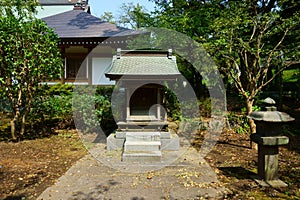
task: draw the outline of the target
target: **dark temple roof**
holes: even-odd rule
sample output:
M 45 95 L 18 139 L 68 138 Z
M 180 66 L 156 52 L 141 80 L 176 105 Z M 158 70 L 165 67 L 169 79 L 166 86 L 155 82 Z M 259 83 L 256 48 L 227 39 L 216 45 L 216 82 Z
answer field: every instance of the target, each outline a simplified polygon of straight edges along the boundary
M 79 1 L 77 0 L 38 0 L 38 2 L 42 5 L 74 5 Z
M 88 38 L 103 37 L 122 36 L 129 35 L 134 32 L 125 28 L 119 27 L 114 24 L 107 22 L 102 21 L 98 18 L 92 15 L 81 10 L 72 10 L 66 12 L 44 18 L 42 19 L 46 22 L 49 27 L 54 28 L 55 32 L 58 34 L 59 38 Z

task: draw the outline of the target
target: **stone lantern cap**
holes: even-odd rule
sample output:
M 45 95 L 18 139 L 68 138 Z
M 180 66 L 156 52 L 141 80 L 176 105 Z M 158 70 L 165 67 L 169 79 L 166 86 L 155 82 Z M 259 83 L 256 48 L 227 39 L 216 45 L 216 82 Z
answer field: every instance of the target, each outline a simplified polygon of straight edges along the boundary
M 294 120 L 294 118 L 293 118 L 286 113 L 277 111 L 255 111 L 250 114 L 250 118 L 251 118 L 256 121 L 274 122 L 289 122 Z
M 270 107 L 266 107 L 266 111 L 255 111 L 251 113 L 249 117 L 256 121 L 275 122 L 289 122 L 294 120 L 294 118 L 293 118 L 286 113 L 277 111 L 277 108 L 274 106 L 268 106 Z M 275 101 L 269 97 L 264 100 L 264 103 L 269 104 L 275 104 Z

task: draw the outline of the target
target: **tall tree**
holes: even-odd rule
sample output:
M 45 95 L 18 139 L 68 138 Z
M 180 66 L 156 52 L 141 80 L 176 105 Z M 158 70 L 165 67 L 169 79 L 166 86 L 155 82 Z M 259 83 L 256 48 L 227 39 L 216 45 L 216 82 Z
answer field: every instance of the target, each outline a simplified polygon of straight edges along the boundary
M 114 23 L 115 25 L 116 21 L 115 20 L 112 12 L 104 12 L 100 17 L 101 20 L 104 21 L 111 22 L 109 23 Z
M 222 70 L 228 73 L 238 91 L 244 98 L 248 116 L 253 110 L 253 104 L 258 93 L 279 74 L 292 63 L 297 61 L 294 55 L 296 46 L 287 44 L 286 41 L 288 37 L 294 37 L 294 31 L 298 31 L 300 23 L 299 10 L 295 10 L 293 14 L 285 18 L 282 16 L 286 11 L 284 5 L 285 1 L 227 1 L 222 4 L 223 8 L 219 15 L 211 25 L 213 32 L 212 38 L 208 41 L 207 46 L 210 50 L 211 54 L 223 63 Z M 278 65 L 276 73 L 271 74 L 271 76 L 267 76 L 273 65 Z M 251 132 L 255 132 L 255 125 L 253 121 L 249 119 Z M 290 4 L 293 7 L 298 4 Z M 299 45 L 299 41 L 293 41 Z
M 293 63 L 299 62 L 299 34 L 300 20 L 299 5 L 296 1 L 280 0 L 244 0 L 240 1 L 208 0 L 155 0 L 161 10 L 158 15 L 163 23 L 162 26 L 166 26 L 186 34 L 198 41 L 202 43 L 207 50 L 215 59 L 221 70 L 230 77 L 238 91 L 244 97 L 247 110 L 247 114 L 251 114 L 254 100 L 259 91 L 274 79 L 280 72 Z M 274 64 L 278 65 L 277 72 L 267 76 L 271 68 Z M 251 132 L 255 131 L 255 124 L 250 120 Z
M 104 21 L 109 21 L 107 22 L 113 23 L 119 26 L 128 28 L 133 29 L 137 29 L 143 27 L 155 26 L 154 25 L 154 19 L 151 14 L 144 7 L 139 4 L 135 4 L 131 2 L 127 3 L 123 3 L 119 9 L 119 14 L 115 16 L 114 16 L 112 12 L 105 12 L 101 15 L 100 19 Z
M 24 134 L 25 130 L 26 118 L 29 112 L 37 91 L 37 87 L 41 82 L 53 79 L 59 77 L 60 68 L 62 63 L 59 51 L 57 46 L 58 42 L 57 36 L 54 31 L 48 28 L 44 22 L 38 19 L 34 18 L 36 2 L 35 0 L 18 0 L 12 1 L 8 0 L 4 0 L 0 9 L 0 86 L 4 92 L 2 95 L 6 96 L 10 100 L 10 104 L 13 112 L 13 116 L 11 120 L 11 129 L 12 139 L 15 140 Z M 19 131 L 17 130 L 19 121 L 21 125 Z

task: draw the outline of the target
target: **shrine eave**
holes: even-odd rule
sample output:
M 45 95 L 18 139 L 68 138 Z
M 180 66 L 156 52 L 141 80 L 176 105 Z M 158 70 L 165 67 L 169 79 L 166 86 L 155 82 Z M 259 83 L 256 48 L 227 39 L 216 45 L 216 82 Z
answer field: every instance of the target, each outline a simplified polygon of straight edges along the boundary
M 180 77 L 180 74 L 172 74 L 166 75 L 168 74 L 160 75 L 159 74 L 153 75 L 138 74 L 132 75 L 118 75 L 106 74 L 105 73 L 106 77 L 110 78 L 110 80 L 118 80 L 127 81 L 142 82 L 146 80 L 149 81 L 153 81 L 156 83 L 158 82 L 171 81 L 175 80 Z

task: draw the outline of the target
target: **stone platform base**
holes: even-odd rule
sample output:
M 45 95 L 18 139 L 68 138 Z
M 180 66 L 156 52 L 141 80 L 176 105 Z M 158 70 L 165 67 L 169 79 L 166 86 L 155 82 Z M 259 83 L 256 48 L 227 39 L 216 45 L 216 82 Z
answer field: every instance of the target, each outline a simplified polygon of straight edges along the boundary
M 284 182 L 280 180 L 279 179 L 275 180 L 266 181 L 262 179 L 258 176 L 252 176 L 252 177 L 260 186 L 265 187 L 271 187 L 275 188 L 286 187 L 289 186 Z
M 125 138 L 116 138 L 116 135 L 114 134 L 110 134 L 107 138 L 107 149 L 108 151 L 113 150 L 122 150 L 125 142 Z
M 160 135 L 161 135 L 160 137 L 161 145 L 160 150 L 176 151 L 179 150 L 179 138 L 176 134 L 172 134 L 168 132 L 161 132 Z M 125 132 L 121 133 L 124 134 L 124 137 L 119 137 L 120 133 L 116 133 L 110 134 L 107 138 L 107 150 L 122 150 L 124 146 L 126 134 Z M 168 137 L 164 137 L 164 135 L 170 136 Z

